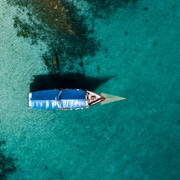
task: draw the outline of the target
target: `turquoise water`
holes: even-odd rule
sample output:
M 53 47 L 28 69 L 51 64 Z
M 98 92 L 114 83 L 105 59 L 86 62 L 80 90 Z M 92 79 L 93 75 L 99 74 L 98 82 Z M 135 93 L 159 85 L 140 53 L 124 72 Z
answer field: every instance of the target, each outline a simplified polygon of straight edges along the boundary
M 62 20 L 69 23 L 57 27 L 53 23 L 50 14 L 41 16 L 37 10 L 42 9 L 42 4 L 32 6 L 22 5 L 20 0 L 15 1 L 17 5 L 8 0 L 0 0 L 0 56 L 0 76 L 1 80 L 0 87 L 0 115 L 0 179 L 21 180 L 41 179 L 46 180 L 128 180 L 132 179 L 155 180 L 180 180 L 180 174 L 180 90 L 180 49 L 180 2 L 171 0 L 162 2 L 156 0 L 148 1 L 139 0 L 133 1 L 95 1 L 82 0 L 65 2 L 67 11 L 66 18 Z M 97 106 L 80 111 L 48 111 L 28 109 L 27 95 L 29 91 L 50 88 L 61 86 L 83 86 L 98 93 L 102 92 L 126 97 L 126 100 L 102 106 Z M 57 3 L 57 0 L 48 2 Z M 44 17 L 45 20 L 37 20 Z M 57 9 L 53 3 L 53 8 Z M 71 22 L 71 26 L 66 25 Z M 47 76 L 55 73 L 56 75 Z

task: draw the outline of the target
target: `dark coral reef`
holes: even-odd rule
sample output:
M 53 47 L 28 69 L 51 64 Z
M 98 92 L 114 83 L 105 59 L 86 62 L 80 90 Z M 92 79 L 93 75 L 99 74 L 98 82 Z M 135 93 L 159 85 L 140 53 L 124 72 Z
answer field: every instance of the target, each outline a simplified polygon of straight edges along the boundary
M 94 16 L 94 17 L 101 18 L 106 18 L 108 17 L 118 9 L 121 8 L 126 8 L 128 5 L 131 9 L 135 8 L 135 6 L 138 0 L 86 0 L 86 3 L 87 1 L 90 7 L 90 11 L 91 10 Z
M 115 11 L 119 8 L 124 8 L 128 6 L 135 7 L 137 0 L 83 0 L 88 4 L 88 9 L 86 13 L 82 13 L 80 9 L 78 9 L 77 4 L 74 4 L 74 1 L 62 0 L 7 0 L 8 4 L 10 5 L 19 7 L 19 11 L 14 19 L 14 26 L 17 30 L 17 36 L 31 39 L 32 44 L 38 43 L 39 41 L 43 41 L 49 48 L 47 52 L 45 52 L 43 56 L 43 60 L 45 64 L 48 68 L 50 74 L 55 73 L 61 72 L 65 66 L 68 71 L 72 70 L 78 66 L 81 69 L 83 69 L 83 65 L 82 61 L 83 57 L 88 56 L 94 56 L 99 49 L 100 45 L 99 41 L 93 36 L 94 27 L 93 22 L 95 18 L 106 18 Z
M 16 0 L 12 1 L 8 0 L 9 5 L 18 6 L 20 11 L 14 19 L 14 26 L 17 30 L 17 35 L 26 38 L 30 38 L 33 44 L 38 42 L 40 40 L 44 42 L 48 45 L 49 49 L 44 55 L 43 59 L 48 68 L 50 73 L 58 72 L 68 63 L 75 64 L 77 59 L 81 59 L 86 55 L 93 56 L 98 49 L 98 42 L 92 36 L 92 29 L 88 25 L 87 19 L 82 15 L 80 15 L 79 11 L 74 4 L 64 0 Z
M 14 172 L 16 171 L 15 160 L 13 156 L 13 154 L 6 155 L 4 151 L 3 146 L 5 145 L 5 141 L 0 141 L 0 178 L 1 180 L 5 180 L 9 178 L 7 177 Z

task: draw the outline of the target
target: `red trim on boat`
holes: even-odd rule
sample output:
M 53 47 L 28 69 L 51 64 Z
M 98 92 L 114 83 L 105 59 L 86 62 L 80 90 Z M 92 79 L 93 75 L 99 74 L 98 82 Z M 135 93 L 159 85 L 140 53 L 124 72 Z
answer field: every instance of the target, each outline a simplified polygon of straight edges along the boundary
M 106 98 L 102 96 L 100 98 L 101 101 L 100 102 L 104 101 Z

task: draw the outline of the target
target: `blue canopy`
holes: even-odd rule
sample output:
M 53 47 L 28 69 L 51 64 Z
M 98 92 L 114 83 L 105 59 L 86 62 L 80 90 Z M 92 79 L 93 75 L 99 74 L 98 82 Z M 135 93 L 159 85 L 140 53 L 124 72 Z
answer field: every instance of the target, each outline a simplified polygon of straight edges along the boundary
M 61 109 L 59 108 L 66 109 L 72 109 L 83 108 L 87 106 L 87 102 L 86 91 L 77 89 L 72 90 L 72 89 L 59 90 L 55 89 L 53 90 L 48 90 L 42 91 L 32 92 L 32 96 L 30 100 L 30 103 L 32 108 L 43 109 Z
M 87 102 L 86 91 L 77 89 L 73 90 L 70 89 L 66 90 L 62 90 L 59 95 L 58 100 L 60 104 L 61 108 L 66 108 L 70 109 L 83 108 L 87 105 Z
M 60 108 L 58 102 L 57 103 L 56 97 L 58 96 L 59 92 L 59 90 L 55 89 L 53 90 L 46 90 L 42 91 L 32 92 L 31 102 L 31 106 L 32 108 L 43 109 L 58 109 Z

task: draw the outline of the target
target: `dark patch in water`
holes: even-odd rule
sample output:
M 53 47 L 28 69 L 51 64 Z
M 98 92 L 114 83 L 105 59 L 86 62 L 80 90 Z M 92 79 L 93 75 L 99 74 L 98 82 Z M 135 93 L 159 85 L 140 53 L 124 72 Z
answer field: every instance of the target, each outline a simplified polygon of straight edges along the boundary
M 154 41 L 152 45 L 155 47 L 156 45 L 157 47 L 157 42 Z
M 79 61 L 79 66 L 83 67 L 84 65 L 82 60 L 80 63 Z
M 158 67 L 159 66 L 162 66 L 162 62 L 157 62 Z
M 130 9 L 134 9 L 136 4 L 138 0 L 96 0 L 98 1 L 92 0 L 86 0 L 89 4 L 91 6 L 91 10 L 93 13 L 95 17 L 102 18 L 107 18 L 107 16 L 109 16 L 113 13 L 118 9 L 121 8 L 126 8 L 128 5 L 132 8 Z
M 127 36 L 129 33 L 126 31 L 123 33 Z
M 144 7 L 144 10 L 147 11 L 148 11 L 149 8 L 148 7 Z
M 94 56 L 99 47 L 98 43 L 92 36 L 93 28 L 87 25 L 87 20 L 84 15 L 80 15 L 79 11 L 75 5 L 65 0 L 16 0 L 12 1 L 10 0 L 6 0 L 10 5 L 17 6 L 21 9 L 21 13 L 17 14 L 17 17 L 14 17 L 14 26 L 17 30 L 17 36 L 31 39 L 32 44 L 38 44 L 39 40 L 44 42 L 49 46 L 48 52 L 45 53 L 43 57 L 45 63 L 48 68 L 49 73 L 53 73 L 60 72 L 64 68 L 67 63 L 73 63 L 79 65 L 76 62 L 77 59 L 81 59 L 85 56 Z M 22 18 L 25 14 L 28 18 Z
M 5 145 L 5 141 L 0 141 L 0 178 L 1 180 L 5 180 L 8 179 L 8 176 L 16 171 L 15 160 L 13 157 L 14 155 L 12 154 L 6 155 L 3 148 L 3 145 Z
M 100 66 L 98 64 L 97 69 L 98 73 L 100 70 Z
M 79 73 L 72 73 L 61 75 L 57 73 L 57 74 L 44 75 L 40 75 L 34 76 L 34 80 L 33 81 L 30 85 L 30 90 L 31 92 L 36 91 L 52 89 L 57 88 L 55 89 L 66 88 L 73 88 L 86 89 L 94 91 L 95 90 L 102 84 L 108 81 L 112 76 L 101 78 L 89 77 Z

